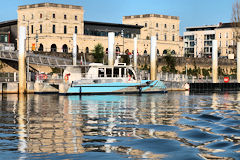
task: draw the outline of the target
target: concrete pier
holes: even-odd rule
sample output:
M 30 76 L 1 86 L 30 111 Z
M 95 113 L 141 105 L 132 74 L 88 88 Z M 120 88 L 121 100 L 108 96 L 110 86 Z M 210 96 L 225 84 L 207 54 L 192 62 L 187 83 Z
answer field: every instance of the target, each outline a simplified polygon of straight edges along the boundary
M 75 34 L 73 34 L 73 54 L 72 52 L 73 56 L 73 65 L 76 66 L 77 64 L 77 35 Z
M 113 66 L 114 64 L 114 43 L 115 33 L 113 32 L 109 32 L 108 35 L 108 65 Z
M 213 44 L 212 51 L 213 52 L 212 55 L 212 75 L 213 83 L 218 83 L 218 47 L 217 49 L 218 45 L 218 41 L 217 40 L 213 40 Z
M 150 59 L 151 63 L 150 61 L 151 65 L 151 76 L 150 74 L 151 80 L 156 80 L 156 67 L 157 69 L 156 62 L 156 38 L 157 37 L 153 36 L 151 38 L 151 48 Z
M 26 27 L 22 26 L 21 27 L 20 25 L 18 34 L 19 36 L 19 53 L 18 60 L 19 58 L 18 62 L 19 78 L 19 93 L 21 94 L 26 93 L 26 55 L 25 51 L 26 47 L 25 48 L 26 32 Z
M 134 69 L 137 70 L 137 53 L 138 55 L 137 50 L 137 37 L 135 37 L 134 40 Z
M 240 83 L 240 42 L 237 42 L 237 82 Z

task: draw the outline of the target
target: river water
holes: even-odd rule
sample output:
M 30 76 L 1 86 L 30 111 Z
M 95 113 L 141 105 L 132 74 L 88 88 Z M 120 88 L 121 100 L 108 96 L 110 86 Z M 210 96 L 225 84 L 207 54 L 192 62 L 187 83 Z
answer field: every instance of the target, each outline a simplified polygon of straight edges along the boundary
M 118 159 L 157 159 L 176 160 L 187 159 L 191 160 L 198 159 L 240 159 L 240 92 L 224 93 L 198 94 L 189 94 L 189 92 L 170 92 L 166 94 L 123 95 L 74 96 L 42 95 L 29 95 L 25 96 L 11 95 L 0 95 L 0 159 L 60 159 L 64 160 L 79 159 L 109 160 Z

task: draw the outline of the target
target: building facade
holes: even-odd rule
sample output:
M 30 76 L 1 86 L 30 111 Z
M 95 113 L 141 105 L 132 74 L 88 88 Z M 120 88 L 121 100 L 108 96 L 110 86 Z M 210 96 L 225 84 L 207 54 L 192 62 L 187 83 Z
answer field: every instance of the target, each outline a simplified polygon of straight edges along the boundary
M 206 26 L 194 27 L 190 27 L 186 28 L 186 32 L 184 32 L 184 52 L 186 57 L 207 57 L 211 56 L 212 52 L 212 40 L 216 39 L 215 38 L 215 29 L 219 26 L 215 25 L 211 25 L 213 26 Z
M 157 42 L 157 53 L 160 55 L 165 55 L 168 49 L 173 55 L 181 56 L 182 55 L 180 42 L 179 39 L 179 26 L 180 22 L 179 17 L 175 16 L 171 16 L 155 14 L 143 14 L 145 15 L 124 16 L 123 19 L 123 24 L 128 24 L 144 26 L 141 30 L 140 39 L 143 40 L 143 48 L 140 49 L 144 50 L 145 54 L 148 49 L 148 48 L 144 42 L 148 41 L 149 40 L 151 36 L 156 36 Z
M 212 55 L 212 41 L 217 39 L 218 43 L 218 53 L 219 57 L 227 57 L 230 55 L 235 54 L 236 42 L 235 30 L 232 24 L 233 23 L 220 23 L 217 25 L 206 26 L 194 27 L 190 27 L 186 28 L 186 32 L 184 32 L 184 55 L 187 57 L 211 57 Z
M 49 3 L 40 3 L 42 4 L 37 4 L 21 6 L 18 7 L 18 26 L 25 26 L 28 28 L 26 46 L 27 50 L 35 50 L 47 52 L 63 52 L 70 53 L 72 52 L 73 44 L 72 37 L 75 32 L 77 35 L 77 44 L 78 52 L 83 52 L 90 53 L 98 43 L 102 44 L 107 53 L 108 42 L 108 38 L 107 36 L 108 32 L 115 32 L 115 42 L 116 52 L 123 53 L 131 53 L 134 49 L 134 43 L 133 38 L 138 36 L 138 54 L 150 54 L 150 36 L 157 36 L 157 54 L 162 55 L 169 49 L 173 55 L 182 56 L 180 44 L 179 43 L 179 17 L 159 15 L 154 14 L 142 15 L 137 16 L 139 18 L 134 18 L 135 16 L 127 16 L 123 17 L 123 24 L 119 24 L 107 23 L 84 21 L 83 17 L 84 13 L 83 7 L 79 6 Z

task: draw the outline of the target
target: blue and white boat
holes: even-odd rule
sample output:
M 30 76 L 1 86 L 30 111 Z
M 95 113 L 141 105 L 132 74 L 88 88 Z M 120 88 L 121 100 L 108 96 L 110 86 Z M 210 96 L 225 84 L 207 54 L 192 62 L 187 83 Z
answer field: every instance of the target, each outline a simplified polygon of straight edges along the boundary
M 140 93 L 138 94 L 147 93 L 166 93 L 166 87 L 162 81 L 156 80 L 153 81 L 149 80 L 142 80 L 138 77 L 137 77 L 136 73 L 132 67 L 127 65 L 123 63 L 115 63 L 113 66 L 105 65 L 98 63 L 91 63 L 87 66 L 68 66 L 64 71 L 63 75 L 65 75 L 65 82 L 68 84 L 66 89 L 65 94 L 69 95 L 73 95 L 75 94 L 79 95 L 90 94 L 133 94 Z

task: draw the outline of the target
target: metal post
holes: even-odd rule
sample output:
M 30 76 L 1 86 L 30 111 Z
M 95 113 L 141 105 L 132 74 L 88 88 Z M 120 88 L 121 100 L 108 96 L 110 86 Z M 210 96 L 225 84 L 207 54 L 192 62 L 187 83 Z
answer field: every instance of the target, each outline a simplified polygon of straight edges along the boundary
M 240 83 L 240 42 L 237 42 L 237 82 Z
M 153 36 L 151 38 L 151 52 L 150 56 L 151 64 L 151 73 L 150 77 L 151 75 L 151 80 L 156 80 L 156 38 L 157 37 Z
M 39 30 L 36 30 L 36 45 L 35 49 L 37 52 L 38 48 L 38 44 L 37 46 L 38 39 L 38 35 L 37 31 Z
M 77 41 L 77 35 L 75 34 L 73 34 L 73 50 L 72 55 L 73 53 L 72 57 L 73 55 L 73 65 L 76 66 L 77 64 L 77 43 L 76 45 Z
M 26 92 L 26 68 L 25 55 L 26 57 L 25 52 L 26 48 L 25 47 L 26 31 L 26 27 L 22 26 L 20 26 L 19 29 L 19 34 L 18 32 L 19 38 L 18 37 L 19 41 L 19 60 L 18 58 L 19 62 L 19 93 L 22 94 Z
M 113 65 L 111 66 L 115 65 L 113 63 L 114 56 L 113 55 L 114 51 L 113 47 L 114 49 L 114 41 L 115 33 L 113 32 L 109 32 L 108 35 L 108 65 Z
M 135 37 L 134 40 L 134 67 L 137 72 L 137 37 Z
M 125 54 L 124 47 L 124 29 L 121 30 L 121 35 L 123 38 L 123 54 Z
M 212 73 L 213 83 L 218 83 L 218 51 L 217 44 L 218 46 L 217 42 L 218 42 L 217 40 L 213 40 L 213 44 L 212 55 Z

